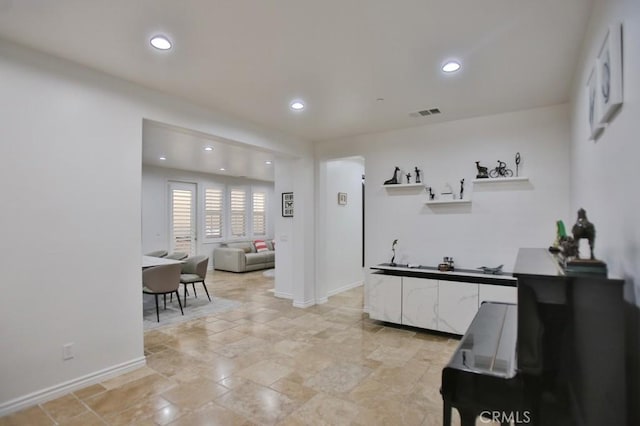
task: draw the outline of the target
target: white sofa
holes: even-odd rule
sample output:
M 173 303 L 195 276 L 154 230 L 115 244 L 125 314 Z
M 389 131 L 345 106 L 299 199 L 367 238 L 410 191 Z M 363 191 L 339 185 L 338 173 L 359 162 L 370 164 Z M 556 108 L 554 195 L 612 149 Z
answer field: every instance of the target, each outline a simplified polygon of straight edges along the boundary
M 275 252 L 272 240 L 265 240 L 269 251 L 257 252 L 253 241 L 247 241 L 223 243 L 220 247 L 215 248 L 213 252 L 213 265 L 215 270 L 220 270 L 234 272 L 245 272 L 263 269 L 275 268 Z

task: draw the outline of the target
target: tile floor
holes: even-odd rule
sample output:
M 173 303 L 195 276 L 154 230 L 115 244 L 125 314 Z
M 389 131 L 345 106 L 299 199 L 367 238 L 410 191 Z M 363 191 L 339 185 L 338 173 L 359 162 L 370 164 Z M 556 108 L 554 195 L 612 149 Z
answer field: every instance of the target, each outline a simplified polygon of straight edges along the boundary
M 146 367 L 77 391 L 52 401 L 0 418 L 0 426 L 15 425 L 273 425 L 442 425 L 442 404 L 439 392 L 441 370 L 457 346 L 457 340 L 413 330 L 390 327 L 368 319 L 368 315 L 362 313 L 363 289 L 359 288 L 333 296 L 328 303 L 305 309 L 293 308 L 289 300 L 276 299 L 272 294 L 273 280 L 259 271 L 245 274 L 210 273 L 207 281 L 210 292 L 221 297 L 242 302 L 241 306 L 230 311 L 145 333 Z

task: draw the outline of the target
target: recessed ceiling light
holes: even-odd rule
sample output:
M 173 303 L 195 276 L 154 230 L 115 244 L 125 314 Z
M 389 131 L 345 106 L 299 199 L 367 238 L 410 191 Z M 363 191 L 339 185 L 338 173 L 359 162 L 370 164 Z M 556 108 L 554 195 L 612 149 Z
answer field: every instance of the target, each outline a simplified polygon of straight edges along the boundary
M 294 101 L 290 104 L 290 108 L 296 111 L 300 111 L 304 109 L 305 107 L 304 103 L 300 101 Z
M 271 165 L 272 163 L 272 161 L 265 161 L 266 166 L 267 165 Z
M 458 71 L 461 67 L 460 63 L 455 61 L 447 61 L 442 67 L 442 71 L 448 73 L 454 72 Z
M 223 168 L 218 169 L 221 171 L 225 171 L 227 169 Z
M 161 35 L 157 35 L 152 38 L 151 38 L 150 42 L 153 47 L 160 50 L 167 50 L 171 49 L 172 45 L 170 41 L 166 36 Z
M 163 161 L 167 160 L 166 159 L 166 157 L 164 156 L 160 156 L 159 159 Z
M 203 149 L 206 151 L 212 151 L 213 149 L 213 147 L 209 146 L 207 146 Z

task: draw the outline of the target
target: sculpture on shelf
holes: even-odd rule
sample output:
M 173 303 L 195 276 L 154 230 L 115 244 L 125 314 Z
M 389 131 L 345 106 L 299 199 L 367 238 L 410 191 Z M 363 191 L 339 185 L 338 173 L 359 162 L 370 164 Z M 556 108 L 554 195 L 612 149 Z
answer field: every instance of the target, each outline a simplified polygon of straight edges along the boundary
M 463 199 L 464 185 L 464 177 L 460 182 L 460 197 L 461 201 Z
M 479 161 L 476 161 L 477 172 L 478 172 L 476 177 L 477 179 L 481 179 L 488 178 L 488 168 L 479 164 Z
M 425 190 L 428 191 L 429 195 L 429 200 L 434 200 L 435 195 L 432 191 L 432 188 L 430 187 L 426 187 Z
M 572 230 L 573 238 L 576 244 L 579 245 L 579 241 L 584 238 L 588 239 L 590 250 L 590 259 L 593 260 L 595 259 L 594 255 L 595 237 L 595 228 L 593 224 L 589 222 L 586 216 L 586 212 L 582 207 L 578 211 L 578 216 L 576 224 L 573 226 Z M 578 257 L 579 259 L 579 252 Z
M 516 177 L 520 176 L 519 175 L 519 165 L 521 161 L 521 157 L 519 152 L 517 152 L 515 157 L 516 171 Z
M 573 237 L 569 236 L 561 237 L 560 246 L 560 251 L 565 260 L 571 259 L 577 257 L 578 253 L 578 245 L 577 241 L 575 241 Z
M 484 266 L 477 268 L 483 271 L 483 273 L 488 274 L 501 275 L 503 266 L 502 264 L 496 267 L 488 267 Z
M 407 179 L 407 184 L 408 184 L 412 183 L 410 181 L 411 177 L 411 173 L 407 173 L 406 175 Z
M 415 170 L 415 177 L 416 175 L 415 183 L 421 183 L 420 172 L 420 170 L 416 165 Z
M 384 182 L 384 185 L 398 184 L 399 183 L 398 178 L 398 173 L 400 170 L 401 169 L 397 166 L 396 165 L 394 172 L 393 177 L 389 179 Z
M 395 239 L 394 240 L 392 244 L 392 250 L 393 254 L 392 258 L 390 262 L 390 266 L 396 266 L 395 259 L 395 255 L 396 255 L 395 251 L 395 247 L 398 241 L 399 240 Z

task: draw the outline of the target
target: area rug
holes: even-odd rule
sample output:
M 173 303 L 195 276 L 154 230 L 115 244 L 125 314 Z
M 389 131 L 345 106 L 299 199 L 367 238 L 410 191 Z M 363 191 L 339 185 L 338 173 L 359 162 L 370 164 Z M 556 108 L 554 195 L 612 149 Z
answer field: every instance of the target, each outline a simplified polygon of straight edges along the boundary
M 167 294 L 167 306 L 166 310 L 164 309 L 163 298 L 159 295 L 160 322 L 157 322 L 155 303 L 153 295 L 143 295 L 143 327 L 144 331 L 151 330 L 167 326 L 171 326 L 199 318 L 227 311 L 236 308 L 242 304 L 236 301 L 212 296 L 210 303 L 205 293 L 198 292 L 198 299 L 189 294 L 187 301 L 187 306 L 183 307 L 185 316 L 181 315 L 180 309 L 174 293 L 173 302 L 170 302 L 170 298 Z M 181 300 L 184 305 L 183 297 L 181 293 Z

